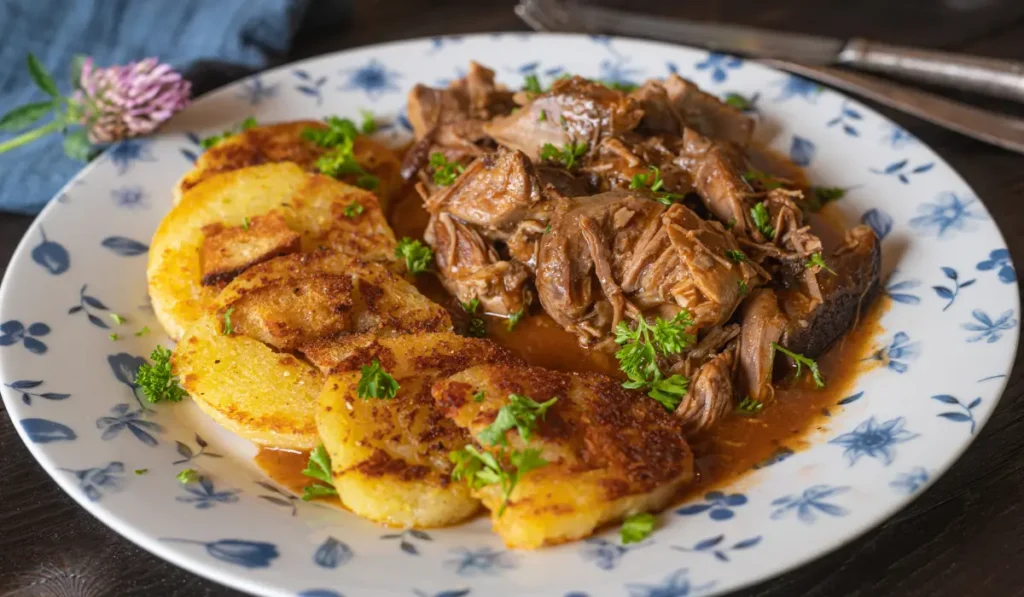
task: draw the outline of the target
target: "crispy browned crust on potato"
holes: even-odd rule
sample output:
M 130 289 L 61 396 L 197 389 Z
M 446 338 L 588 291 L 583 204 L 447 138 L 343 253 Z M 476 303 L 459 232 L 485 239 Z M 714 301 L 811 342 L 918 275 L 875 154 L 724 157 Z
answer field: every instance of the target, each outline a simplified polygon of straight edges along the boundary
M 223 286 L 247 268 L 270 259 L 298 251 L 301 239 L 300 235 L 288 228 L 286 220 L 275 210 L 261 216 L 255 216 L 241 226 L 225 226 L 218 222 L 203 227 L 204 239 L 201 252 L 202 284 L 207 285 Z

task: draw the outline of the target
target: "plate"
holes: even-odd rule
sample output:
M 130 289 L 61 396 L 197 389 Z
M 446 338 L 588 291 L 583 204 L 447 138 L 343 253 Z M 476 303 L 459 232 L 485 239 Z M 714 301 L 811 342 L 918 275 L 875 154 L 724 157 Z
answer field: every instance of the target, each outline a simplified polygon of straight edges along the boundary
M 64 490 L 111 528 L 156 555 L 217 582 L 260 595 L 339 596 L 419 596 L 682 597 L 726 592 L 771 577 L 836 548 L 891 516 L 947 469 L 977 435 L 995 407 L 1011 369 L 1018 337 L 1019 300 L 1015 271 L 996 225 L 967 184 L 929 148 L 861 103 L 797 77 L 721 54 L 638 40 L 546 34 L 496 34 L 409 41 L 350 50 L 259 74 L 205 96 L 173 120 L 158 137 L 119 143 L 81 172 L 45 210 L 21 242 L 0 289 L 0 379 L 6 408 L 31 452 Z M 134 371 L 162 337 L 149 306 L 145 278 L 147 243 L 171 202 L 171 188 L 200 152 L 198 139 L 252 115 L 262 122 L 336 115 L 354 117 L 367 108 L 387 120 L 380 135 L 397 143 L 410 136 L 404 113 L 405 92 L 416 82 L 441 86 L 462 75 L 470 59 L 491 66 L 513 87 L 533 73 L 545 83 L 564 72 L 626 82 L 678 72 L 721 97 L 734 91 L 751 99 L 770 144 L 807 169 L 814 183 L 848 188 L 848 196 L 828 209 L 847 224 L 866 222 L 884 239 L 885 293 L 890 301 L 874 367 L 838 405 L 802 452 L 786 448 L 739 481 L 664 513 L 658 530 L 646 542 L 622 547 L 614 529 L 580 542 L 530 553 L 506 551 L 485 519 L 448 529 L 391 530 L 314 503 L 303 503 L 274 485 L 253 464 L 254 447 L 218 428 L 190 403 L 149 407 L 138 400 Z M 184 487 L 174 477 L 185 466 L 198 466 L 209 479 Z M 113 322 L 112 312 L 129 319 L 123 326 Z M 155 333 L 135 337 L 143 325 Z

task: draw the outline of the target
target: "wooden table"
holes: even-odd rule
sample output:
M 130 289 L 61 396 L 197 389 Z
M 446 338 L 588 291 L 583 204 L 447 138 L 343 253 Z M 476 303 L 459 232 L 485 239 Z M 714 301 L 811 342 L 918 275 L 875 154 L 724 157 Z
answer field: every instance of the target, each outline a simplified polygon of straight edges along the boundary
M 1024 383 L 1019 355 L 1007 389 L 991 421 L 960 461 L 929 490 L 888 522 L 834 553 L 804 567 L 738 594 L 769 597 L 838 597 L 900 595 L 1010 597 L 1024 592 Z M 44 595 L 84 597 L 173 595 L 193 597 L 240 595 L 151 556 L 97 521 L 62 492 L 28 453 L 6 416 L 0 416 L 0 594 L 22 597 Z M 674 9 L 665 2 L 632 0 L 616 4 L 697 19 L 730 20 L 751 25 L 846 37 L 858 35 L 885 41 L 1024 60 L 1024 0 L 874 0 L 858 2 L 715 0 L 682 3 Z M 353 20 L 343 29 L 304 36 L 289 61 L 369 43 L 440 34 L 525 29 L 511 12 L 512 1 L 477 0 L 443 3 L 432 0 L 359 1 Z M 1000 225 L 1016 263 L 1024 263 L 1024 156 L 1002 151 L 888 111 L 881 110 L 933 148 L 967 179 Z M 5 265 L 32 218 L 0 215 L 0 263 Z M 1024 113 L 1019 105 L 1003 107 Z

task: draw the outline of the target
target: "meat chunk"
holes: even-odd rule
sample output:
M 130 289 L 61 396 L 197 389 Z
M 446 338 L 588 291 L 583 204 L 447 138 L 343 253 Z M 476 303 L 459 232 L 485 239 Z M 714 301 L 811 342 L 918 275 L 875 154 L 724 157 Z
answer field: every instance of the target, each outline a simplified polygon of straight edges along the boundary
M 691 376 L 687 393 L 675 411 L 675 415 L 681 422 L 684 434 L 689 437 L 710 429 L 733 409 L 734 397 L 733 372 L 736 362 L 737 343 L 733 342 L 722 351 L 700 366 L 695 375 Z
M 433 385 L 432 396 L 440 409 L 459 426 L 476 436 L 495 419 L 500 408 L 509 402 L 509 394 L 524 395 L 539 403 L 557 398 L 528 440 L 513 428 L 504 435 L 511 450 L 538 449 L 546 464 L 521 477 L 503 513 L 498 515 L 504 498 L 498 485 L 487 485 L 473 491 L 491 511 L 493 527 L 509 547 L 529 549 L 588 536 L 600 526 L 632 513 L 656 511 L 668 505 L 679 488 L 692 479 L 692 454 L 682 435 L 677 420 L 654 401 L 635 391 L 623 389 L 620 383 L 602 375 L 562 373 L 535 367 L 488 365 L 471 368 Z M 496 447 L 484 444 L 479 448 L 495 452 L 505 467 L 512 466 Z M 477 392 L 483 392 L 483 401 L 474 401 Z
M 604 139 L 590 161 L 581 170 L 589 179 L 592 186 L 603 191 L 619 188 L 631 188 L 638 175 L 644 187 L 653 187 L 656 179 L 660 179 L 658 193 L 672 193 L 681 197 L 695 190 L 693 180 L 680 157 L 683 150 L 681 139 L 669 136 L 642 137 L 632 134 Z
M 532 159 L 539 160 L 542 147 L 548 143 L 560 148 L 569 142 L 586 143 L 591 149 L 596 147 L 603 138 L 622 134 L 636 127 L 643 114 L 636 103 L 624 94 L 576 76 L 555 81 L 550 91 L 530 99 L 518 110 L 508 116 L 495 118 L 484 127 L 487 134 L 500 144 L 523 152 Z
M 446 289 L 465 304 L 477 298 L 485 312 L 503 315 L 510 315 L 523 310 L 531 303 L 532 295 L 527 284 L 530 277 L 529 268 L 517 261 L 502 259 L 492 245 L 485 240 L 477 230 L 446 213 L 432 217 L 425 234 L 425 241 L 434 249 L 435 261 Z
M 799 291 L 789 290 L 782 293 L 782 307 L 789 321 L 781 342 L 786 348 L 814 359 L 844 333 L 855 324 L 864 307 L 873 300 L 878 291 L 881 266 L 881 249 L 879 240 L 871 228 L 861 224 L 847 231 L 844 243 L 826 261 L 835 274 L 825 271 L 812 272 L 820 288 L 821 300 L 817 301 Z
M 695 189 L 704 204 L 713 215 L 722 222 L 732 224 L 732 230 L 739 235 L 747 234 L 750 227 L 748 208 L 744 199 L 753 192 L 750 186 L 743 178 L 743 173 L 747 170 L 745 158 L 732 147 L 714 142 L 692 129 L 686 129 L 683 134 L 683 152 L 681 156 L 681 162 L 694 181 Z
M 300 248 L 301 236 L 289 228 L 284 217 L 276 211 L 271 211 L 264 215 L 254 217 L 240 226 L 228 227 L 220 223 L 211 224 L 203 227 L 205 237 L 202 245 L 200 259 L 203 285 L 211 286 L 223 286 L 249 267 L 286 254 L 297 252 Z
M 522 152 L 502 150 L 495 154 L 488 154 L 476 160 L 449 186 L 443 187 L 425 202 L 425 208 L 433 214 L 444 212 L 468 224 L 486 227 L 493 230 L 509 229 L 526 216 L 530 209 L 543 199 L 536 172 L 531 162 Z
M 781 311 L 775 293 L 769 289 L 758 289 L 752 293 L 743 306 L 737 364 L 738 368 L 738 387 L 740 394 L 763 403 L 770 400 L 775 396 L 772 381 L 775 350 L 771 343 L 780 341 L 788 321 Z
M 695 84 L 672 73 L 665 81 L 649 80 L 630 94 L 637 100 L 645 113 L 641 124 L 648 132 L 681 135 L 686 128 L 693 129 L 710 138 L 744 147 L 749 143 L 754 127 L 754 121 L 739 110 L 723 102 L 716 97 L 703 91 Z

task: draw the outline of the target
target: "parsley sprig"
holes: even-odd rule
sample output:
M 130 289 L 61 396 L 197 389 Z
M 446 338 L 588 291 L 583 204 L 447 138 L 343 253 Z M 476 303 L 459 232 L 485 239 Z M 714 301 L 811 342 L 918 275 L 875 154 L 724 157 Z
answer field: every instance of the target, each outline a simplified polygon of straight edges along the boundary
M 172 351 L 162 346 L 157 346 L 149 357 L 153 364 L 144 364 L 139 367 L 136 377 L 136 384 L 142 391 L 148 402 L 154 403 L 164 401 L 177 402 L 189 394 L 179 385 L 179 379 L 173 374 L 170 362 Z
M 724 101 L 725 104 L 744 112 L 753 110 L 754 106 L 752 101 L 746 97 L 738 93 L 733 92 L 726 95 Z
M 749 183 L 755 183 L 764 190 L 773 190 L 783 187 L 788 181 L 759 170 L 748 170 L 741 175 L 745 181 Z
M 326 118 L 327 129 L 306 128 L 299 134 L 303 139 L 330 150 L 315 161 L 315 166 L 323 174 L 337 178 L 348 176 L 356 176 L 355 185 L 372 191 L 379 186 L 379 178 L 365 170 L 356 160 L 354 154 L 354 139 L 361 133 L 372 132 L 376 125 L 368 126 L 368 122 L 373 124 L 372 115 L 368 121 L 364 116 L 363 129 L 358 128 L 353 121 L 333 116 Z
M 806 263 L 805 268 L 819 267 L 832 274 L 833 275 L 837 275 L 835 271 L 830 268 L 826 263 L 820 252 L 815 252 L 810 257 Z
M 322 444 L 319 444 L 310 454 L 307 466 L 301 473 L 320 482 L 305 486 L 302 497 L 303 501 L 309 501 L 315 498 L 338 496 L 337 491 L 333 485 L 330 456 Z
M 364 399 L 376 398 L 381 399 L 394 399 L 400 387 L 399 383 L 381 367 L 380 361 L 375 358 L 371 364 L 361 367 L 361 376 L 357 386 L 357 397 Z
M 577 159 L 585 155 L 589 148 L 588 144 L 584 142 L 568 142 L 560 149 L 550 143 L 545 143 L 542 147 L 540 157 L 542 160 L 560 163 L 567 169 L 572 169 L 576 163 Z
M 520 322 L 525 315 L 526 311 L 525 306 L 518 311 L 509 315 L 506 324 L 507 330 L 511 332 Z
M 513 393 L 508 396 L 509 402 L 499 410 L 498 414 L 493 423 L 481 431 L 477 437 L 482 443 L 490 445 L 508 445 L 505 433 L 513 428 L 517 429 L 522 439 L 527 442 L 531 439 L 533 432 L 536 428 L 538 419 L 543 419 L 549 408 L 557 402 L 558 398 L 554 397 L 544 403 L 538 403 L 527 396 Z
M 403 258 L 405 261 L 407 269 L 410 273 L 415 275 L 426 271 L 429 267 L 433 260 L 433 253 L 430 247 L 424 245 L 421 241 L 403 237 L 396 247 L 395 252 L 396 257 Z
M 531 74 L 524 77 L 524 83 L 522 89 L 524 91 L 535 94 L 540 94 L 544 92 L 537 76 Z
M 762 410 L 764 405 L 762 402 L 755 400 L 748 396 L 747 395 L 739 404 L 736 409 L 736 413 L 746 416 L 753 416 Z
M 209 149 L 217 145 L 226 139 L 257 126 L 257 122 L 255 118 L 250 116 L 245 119 L 236 127 L 224 131 L 220 134 L 212 135 L 201 140 L 200 145 L 204 150 Z
M 457 162 L 453 162 L 448 160 L 442 152 L 435 152 L 430 155 L 429 161 L 429 165 L 433 170 L 433 179 L 434 183 L 440 186 L 450 186 L 465 169 L 465 167 Z
M 483 338 L 487 336 L 487 330 L 485 321 L 481 318 L 477 317 L 470 317 L 467 333 L 468 337 Z M 480 302 L 478 298 L 474 298 L 469 303 L 460 303 L 465 312 L 474 316 L 479 308 Z
M 649 513 L 636 513 L 627 516 L 623 522 L 620 532 L 621 541 L 623 545 L 640 542 L 645 539 L 653 532 L 655 525 L 655 517 Z
M 750 209 L 750 214 L 756 228 L 769 240 L 774 238 L 776 232 L 771 223 L 771 217 L 764 202 L 760 202 Z
M 671 205 L 674 201 L 683 198 L 679 194 L 662 191 L 664 185 L 664 181 L 660 173 L 660 169 L 655 166 L 651 166 L 648 173 L 637 173 L 633 175 L 629 189 L 637 189 L 648 188 L 655 193 L 655 199 L 660 202 L 666 205 Z
M 740 250 L 728 250 L 725 253 L 726 257 L 735 263 L 742 263 L 748 261 L 746 254 Z
M 499 517 L 503 515 L 511 495 L 523 476 L 532 471 L 547 465 L 548 461 L 541 457 L 541 450 L 532 448 L 511 451 L 503 450 L 497 455 L 481 450 L 468 443 L 464 448 L 451 452 L 448 457 L 455 466 L 452 472 L 452 479 L 456 481 L 465 479 L 471 488 L 477 489 L 490 485 L 499 485 L 502 493 L 502 503 L 498 513 Z M 499 458 L 507 458 L 511 465 L 508 469 L 503 466 Z
M 197 482 L 200 480 L 201 476 L 195 468 L 188 468 L 179 472 L 176 478 L 181 484 L 188 484 Z
M 623 347 L 615 355 L 620 363 L 620 367 L 630 380 L 622 385 L 630 389 L 646 390 L 649 396 L 657 401 L 670 411 L 676 408 L 686 393 L 689 381 L 685 376 L 674 374 L 666 378 L 657 365 L 657 354 L 667 355 L 679 353 L 696 339 L 686 331 L 693 322 L 692 315 L 684 308 L 672 319 L 667 321 L 659 317 L 652 325 L 642 318 L 637 320 L 635 328 L 630 328 L 626 322 L 620 322 L 616 328 L 616 342 Z
M 825 382 L 823 377 L 819 370 L 819 367 L 816 361 L 798 353 L 789 350 L 775 342 L 772 342 L 771 345 L 775 350 L 779 351 L 793 359 L 797 366 L 796 375 L 798 378 L 801 374 L 803 366 L 807 366 L 812 375 L 814 381 L 815 387 L 820 388 L 825 387 Z

